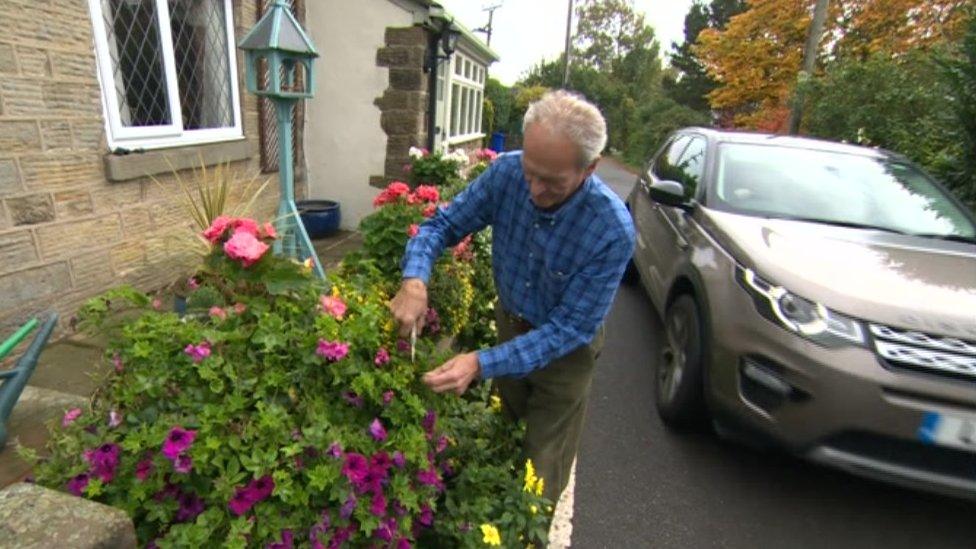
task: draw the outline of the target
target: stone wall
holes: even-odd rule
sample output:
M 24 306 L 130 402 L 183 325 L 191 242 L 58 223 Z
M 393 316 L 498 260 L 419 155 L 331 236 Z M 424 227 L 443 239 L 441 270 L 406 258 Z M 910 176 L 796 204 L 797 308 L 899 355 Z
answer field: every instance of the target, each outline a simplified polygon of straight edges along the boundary
M 131 283 L 148 291 L 178 279 L 193 256 L 189 246 L 189 219 L 182 207 L 182 194 L 171 175 L 157 175 L 158 183 L 147 177 L 110 182 L 106 177 L 107 144 L 92 39 L 88 0 L 1 0 L 0 5 L 0 334 L 6 334 L 33 314 L 54 309 L 67 318 L 88 298 L 120 283 Z M 258 169 L 256 150 L 258 124 L 255 98 L 243 91 L 243 58 L 238 56 L 242 100 L 243 128 L 254 153 L 232 167 L 248 174 Z M 237 39 L 255 23 L 255 0 L 233 0 Z M 278 186 L 272 183 L 258 204 L 257 217 L 269 217 L 275 210 Z M 192 177 L 192 172 L 183 171 L 182 178 Z
M 385 173 L 381 176 L 370 177 L 370 185 L 382 187 L 392 180 L 406 178 L 402 167 L 409 163 L 408 151 L 411 146 L 426 147 L 426 119 L 428 96 L 429 75 L 423 70 L 428 41 L 428 31 L 418 26 L 402 28 L 387 28 L 385 38 L 385 46 L 377 51 L 376 65 L 389 68 L 389 86 L 382 96 L 374 101 L 381 111 L 381 127 L 388 137 L 386 150 Z

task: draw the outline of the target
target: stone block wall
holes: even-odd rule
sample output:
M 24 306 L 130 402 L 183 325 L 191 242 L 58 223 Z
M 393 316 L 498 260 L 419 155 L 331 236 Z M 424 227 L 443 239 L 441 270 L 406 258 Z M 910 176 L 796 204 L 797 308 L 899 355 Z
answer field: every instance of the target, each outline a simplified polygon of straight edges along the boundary
M 426 145 L 426 116 L 428 101 L 429 76 L 423 69 L 430 32 L 419 26 L 399 28 L 387 28 L 385 35 L 385 47 L 377 49 L 376 64 L 389 69 L 389 86 L 381 97 L 373 101 L 381 111 L 381 127 L 388 136 L 384 174 L 370 177 L 371 185 L 381 187 L 393 180 L 404 178 L 403 166 L 409 163 L 408 149 L 413 146 L 422 147 Z
M 179 278 L 194 261 L 190 246 L 190 222 L 182 207 L 182 193 L 171 174 L 118 181 L 106 179 L 106 157 L 108 153 L 92 37 L 92 27 L 87 0 L 1 0 L 0 5 L 0 335 L 7 334 L 33 314 L 56 309 L 65 320 L 87 299 L 119 283 L 131 283 L 145 290 L 156 289 Z M 257 100 L 243 90 L 243 57 L 238 57 L 245 136 L 257 144 Z M 237 39 L 255 23 L 255 0 L 233 0 Z M 256 217 L 271 218 L 277 202 L 277 185 L 272 183 L 258 203 Z M 247 174 L 259 169 L 256 146 L 252 156 L 234 164 L 234 169 Z M 179 174 L 185 179 L 192 177 L 192 171 Z

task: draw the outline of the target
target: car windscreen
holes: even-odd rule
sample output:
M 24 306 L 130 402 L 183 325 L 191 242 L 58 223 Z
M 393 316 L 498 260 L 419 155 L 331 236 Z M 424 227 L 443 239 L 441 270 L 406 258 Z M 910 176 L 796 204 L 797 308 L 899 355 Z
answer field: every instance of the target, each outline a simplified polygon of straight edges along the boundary
M 720 144 L 716 174 L 709 199 L 713 207 L 742 214 L 820 222 L 942 238 L 974 239 L 976 229 L 965 213 L 925 174 L 910 164 L 883 158 L 793 147 L 735 143 Z

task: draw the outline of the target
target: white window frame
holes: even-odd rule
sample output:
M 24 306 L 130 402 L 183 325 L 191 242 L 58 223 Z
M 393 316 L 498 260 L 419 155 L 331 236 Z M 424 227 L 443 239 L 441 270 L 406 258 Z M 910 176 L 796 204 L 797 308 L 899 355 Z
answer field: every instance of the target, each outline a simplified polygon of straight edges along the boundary
M 166 82 L 171 124 L 166 125 L 127 127 L 122 122 L 114 75 L 114 70 L 102 7 L 102 0 L 88 0 L 94 37 L 98 76 L 101 88 L 102 103 L 109 148 L 148 149 L 193 145 L 243 139 L 242 121 L 238 80 L 236 45 L 232 0 L 223 0 L 225 21 L 231 101 L 234 125 L 229 127 L 188 130 L 183 129 L 182 115 L 169 11 L 167 0 L 155 0 L 155 4 Z
M 484 137 L 482 122 L 483 113 L 484 81 L 483 76 L 486 72 L 486 66 L 474 58 L 457 50 L 450 58 L 450 65 L 445 72 L 445 112 L 442 126 L 445 130 L 447 146 L 467 142 Z M 454 85 L 458 87 L 458 114 L 460 118 L 455 125 L 453 118 Z M 465 133 L 453 133 L 456 125 L 459 129 L 467 127 Z M 468 63 L 470 77 L 465 77 L 464 64 Z

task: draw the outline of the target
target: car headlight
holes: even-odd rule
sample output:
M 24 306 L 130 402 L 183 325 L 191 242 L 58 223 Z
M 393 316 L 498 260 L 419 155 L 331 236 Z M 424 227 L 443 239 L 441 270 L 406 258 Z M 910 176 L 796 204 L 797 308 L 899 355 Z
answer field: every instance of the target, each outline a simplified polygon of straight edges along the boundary
M 822 304 L 806 299 L 763 279 L 750 269 L 738 266 L 736 270 L 736 277 L 739 282 L 753 298 L 758 311 L 767 319 L 797 334 L 823 346 L 836 347 L 847 345 L 866 345 L 865 333 L 859 321 L 831 310 Z

